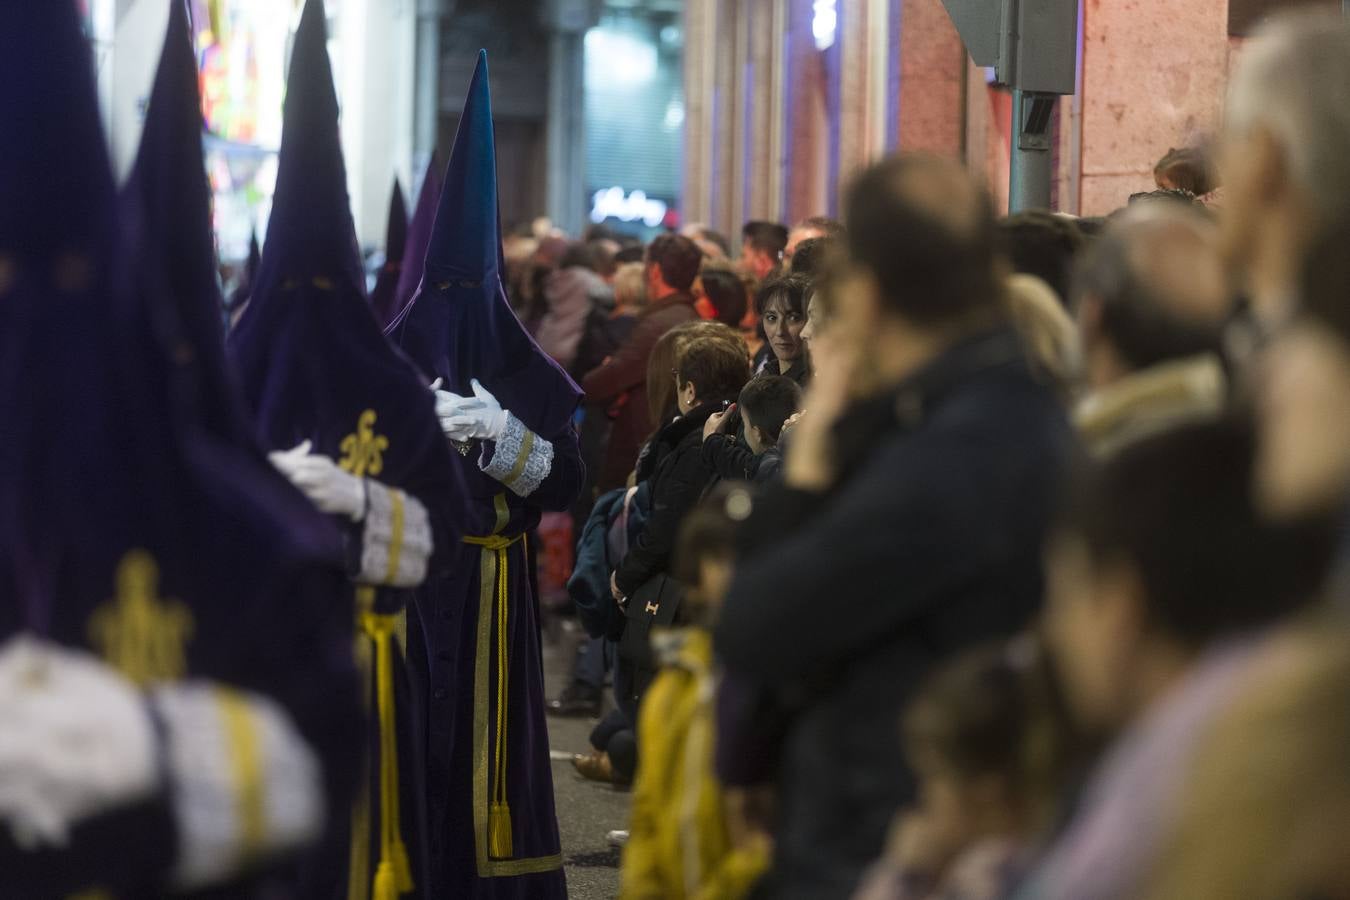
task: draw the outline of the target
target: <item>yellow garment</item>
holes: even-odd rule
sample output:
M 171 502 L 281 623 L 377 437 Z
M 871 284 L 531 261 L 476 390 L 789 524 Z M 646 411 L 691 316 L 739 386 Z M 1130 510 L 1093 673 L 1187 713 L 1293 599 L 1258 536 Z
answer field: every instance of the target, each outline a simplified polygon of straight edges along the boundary
M 655 641 L 675 644 L 665 667 L 651 685 L 640 709 L 638 740 L 642 758 L 635 782 L 629 841 L 624 851 L 620 897 L 624 900 L 674 900 L 680 898 L 731 900 L 745 896 L 769 865 L 767 847 L 733 848 L 727 826 L 722 789 L 714 773 L 714 739 L 715 723 L 711 636 L 700 628 L 660 635 Z

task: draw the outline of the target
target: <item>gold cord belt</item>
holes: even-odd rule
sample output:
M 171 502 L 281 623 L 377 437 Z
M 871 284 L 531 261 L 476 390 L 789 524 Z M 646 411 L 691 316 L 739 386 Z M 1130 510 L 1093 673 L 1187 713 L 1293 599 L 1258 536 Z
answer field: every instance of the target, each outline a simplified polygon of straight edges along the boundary
M 524 534 L 511 537 L 492 535 L 485 537 L 466 536 L 461 539 L 465 544 L 481 547 L 484 554 L 495 554 L 495 613 L 498 634 L 497 649 L 497 680 L 495 753 L 488 823 L 490 857 L 506 859 L 513 855 L 512 826 L 506 790 L 508 666 L 509 579 L 508 566 L 508 549 L 523 538 Z M 485 593 L 493 588 L 485 584 L 480 589 Z

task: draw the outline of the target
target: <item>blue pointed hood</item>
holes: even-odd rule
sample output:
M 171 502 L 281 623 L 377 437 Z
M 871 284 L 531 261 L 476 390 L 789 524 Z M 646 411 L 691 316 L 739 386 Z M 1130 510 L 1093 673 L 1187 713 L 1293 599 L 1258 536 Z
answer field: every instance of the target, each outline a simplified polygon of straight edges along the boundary
M 338 114 L 327 53 L 322 0 L 307 0 L 292 56 L 285 107 L 278 179 L 258 279 L 245 312 L 228 340 L 227 349 L 258 437 L 266 449 L 290 449 L 304 440 L 312 441 L 313 451 L 340 460 L 348 437 L 365 435 L 385 445 L 377 475 L 382 482 L 408 490 L 434 511 L 440 495 L 451 491 L 451 452 L 439 426 L 427 381 L 384 336 L 367 301 L 348 203 L 338 125 Z
M 396 177 L 391 194 L 386 231 L 385 260 L 377 276 L 376 283 L 370 294 L 370 303 L 378 321 L 383 324 L 391 319 L 406 246 L 409 223 L 401 184 Z
M 480 51 L 444 180 L 419 292 L 390 327 L 390 334 L 427 375 L 444 378 L 448 390 L 470 394 L 470 378 L 477 378 L 530 429 L 551 439 L 568 425 L 582 394 L 565 372 L 537 346 L 511 310 L 504 287 L 494 134 L 486 52 Z

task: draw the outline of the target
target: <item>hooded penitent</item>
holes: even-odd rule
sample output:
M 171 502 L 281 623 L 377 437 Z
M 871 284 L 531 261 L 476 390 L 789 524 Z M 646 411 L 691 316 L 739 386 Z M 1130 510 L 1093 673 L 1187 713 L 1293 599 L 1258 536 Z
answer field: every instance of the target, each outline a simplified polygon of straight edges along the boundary
M 315 453 L 351 461 L 353 474 L 371 476 L 428 500 L 446 484 L 449 452 L 434 415 L 431 393 L 413 366 L 385 339 L 366 301 L 338 133 L 338 110 L 327 53 L 322 3 L 308 0 L 297 33 L 288 83 L 277 184 L 258 276 L 249 306 L 227 342 L 245 400 L 266 449 L 284 450 L 310 439 Z
M 399 267 L 399 273 L 392 300 L 381 319 L 382 326 L 387 327 L 406 307 L 416 293 L 421 282 L 427 251 L 436 217 L 437 202 L 441 192 L 440 171 L 433 156 L 424 174 L 412 217 L 409 223 Z
M 408 220 L 401 184 L 395 179 L 391 194 L 386 232 L 385 251 L 385 260 L 379 271 L 375 285 L 370 294 L 370 303 L 378 321 L 383 324 L 392 318 L 392 310 L 402 267 L 403 255 L 407 244 Z
M 175 3 L 165 57 L 156 80 L 137 183 L 119 214 L 98 118 L 88 46 L 70 3 L 5 3 L 0 9 L 0 246 L 0 412 L 8 437 L 0 445 L 7 481 L 0 493 L 0 639 L 22 631 L 99 658 L 153 698 L 167 777 L 152 796 L 78 821 L 65 848 L 20 853 L 0 827 L 0 865 L 6 890 L 16 896 L 60 896 L 97 886 L 130 896 L 156 891 L 168 880 L 188 889 L 237 875 L 247 864 L 316 836 L 297 834 L 297 815 L 316 827 L 324 800 L 341 803 L 355 768 L 356 686 L 340 650 L 351 644 L 351 622 L 331 602 L 341 574 L 325 557 L 334 532 L 259 468 L 259 460 L 221 440 L 230 417 L 215 389 L 224 390 L 219 351 L 184 318 L 180 300 L 211 260 L 202 194 L 174 194 L 203 174 L 198 127 L 178 118 L 194 110 L 195 74 L 183 8 Z M 265 803 L 281 780 L 293 802 L 290 819 Z M 238 752 L 250 754 L 256 778 L 247 787 L 234 781 Z M 160 138 L 185 128 L 194 136 L 169 155 Z M 227 815 L 206 827 L 195 811 L 217 802 Z M 226 732 L 250 735 L 247 745 L 231 744 Z M 183 229 L 183 243 L 165 241 L 173 229 Z
M 428 378 L 441 378 L 445 389 L 464 396 L 472 395 L 471 379 L 477 379 L 491 391 L 499 402 L 535 434 L 551 437 L 567 430 L 582 395 L 578 386 L 534 341 L 512 311 L 504 289 L 494 136 L 486 53 L 480 53 L 446 172 L 418 292 L 403 313 L 389 326 L 388 333 Z M 473 488 L 475 498 L 499 492 L 500 484 L 484 476 Z
M 261 261 L 261 253 L 255 233 L 250 235 L 248 254 L 245 261 L 243 272 L 227 300 L 227 308 L 232 314 L 246 304 L 249 298 L 252 284 L 256 281 L 258 269 Z
M 428 644 L 426 677 L 433 697 L 427 722 L 427 797 L 433 846 L 432 895 L 477 898 L 560 898 L 566 895 L 554 808 L 540 657 L 537 604 L 532 594 L 524 535 L 538 524 L 542 510 L 566 510 L 579 494 L 583 475 L 572 418 L 581 394 L 566 374 L 538 348 L 513 314 L 503 288 L 494 139 L 485 54 L 480 54 L 447 169 L 418 293 L 388 331 L 429 379 L 440 378 L 446 391 L 486 403 L 486 392 L 506 411 L 506 425 L 497 438 L 464 444 L 454 461 L 459 486 L 447 513 L 466 536 L 447 569 L 447 579 L 418 591 L 417 620 Z
M 410 595 L 406 590 L 426 577 L 429 552 L 454 545 L 455 525 L 443 516 L 452 498 L 455 468 L 435 414 L 429 385 L 383 335 L 365 296 L 339 138 L 338 109 L 327 52 L 323 0 L 307 0 L 295 39 L 287 88 L 277 182 L 260 269 L 248 308 L 227 343 L 260 438 L 269 451 L 286 451 L 308 441 L 312 458 L 299 450 L 299 457 L 360 479 L 365 509 L 343 523 L 361 628 L 371 641 L 359 650 L 379 670 L 366 673 L 377 697 L 378 726 L 368 735 L 371 781 L 354 814 L 350 870 L 341 873 L 343 882 L 370 885 L 374 898 L 386 900 L 426 883 L 418 871 L 421 855 L 420 797 L 412 781 L 420 772 L 420 738 L 411 732 L 420 685 L 409 684 L 398 658 L 403 647 L 398 616 Z

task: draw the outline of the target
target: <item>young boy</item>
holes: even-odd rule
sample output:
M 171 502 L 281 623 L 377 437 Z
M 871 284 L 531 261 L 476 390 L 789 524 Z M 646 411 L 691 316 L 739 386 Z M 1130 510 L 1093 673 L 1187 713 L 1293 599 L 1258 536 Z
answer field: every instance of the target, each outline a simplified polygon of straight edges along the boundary
M 799 410 L 801 398 L 801 388 L 788 377 L 777 375 L 764 375 L 751 380 L 742 390 L 735 408 L 741 413 L 744 426 L 744 445 L 722 432 L 731 410 L 711 417 L 705 425 L 702 453 L 705 464 L 721 479 L 764 483 L 776 478 L 781 465 L 781 454 L 777 445 L 785 421 Z

